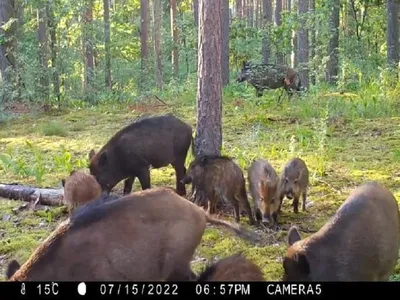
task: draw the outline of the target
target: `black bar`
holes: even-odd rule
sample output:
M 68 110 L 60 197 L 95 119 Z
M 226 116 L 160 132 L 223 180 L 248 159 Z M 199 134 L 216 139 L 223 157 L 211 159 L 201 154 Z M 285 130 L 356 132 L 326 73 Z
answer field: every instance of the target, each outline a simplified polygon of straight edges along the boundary
M 354 298 L 365 297 L 380 297 L 377 299 L 396 298 L 400 295 L 400 282 L 354 282 L 338 283 L 334 282 L 316 283 L 309 283 L 305 282 L 299 283 L 269 282 L 146 282 L 85 282 L 86 290 L 85 295 L 79 295 L 78 290 L 79 282 L 0 282 L 0 294 L 2 299 L 99 299 L 132 298 L 138 299 L 151 298 L 167 299 L 208 298 L 236 298 L 259 299 L 312 298 L 325 299 L 334 298 L 340 300 L 347 296 Z

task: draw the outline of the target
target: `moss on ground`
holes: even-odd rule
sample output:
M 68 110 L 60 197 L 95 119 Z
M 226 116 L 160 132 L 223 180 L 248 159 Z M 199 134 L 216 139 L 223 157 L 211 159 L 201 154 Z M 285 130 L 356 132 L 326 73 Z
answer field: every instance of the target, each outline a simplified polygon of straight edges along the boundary
M 253 97 L 239 98 L 228 94 L 224 96 L 223 127 L 223 153 L 232 156 L 239 164 L 247 178 L 246 168 L 253 159 L 261 157 L 269 160 L 279 173 L 284 163 L 293 156 L 299 156 L 305 160 L 310 170 L 311 184 L 309 191 L 309 200 L 313 202 L 307 212 L 293 213 L 288 201 L 284 202 L 280 222 L 284 229 L 279 233 L 265 235 L 266 245 L 251 245 L 220 228 L 211 227 L 206 230 L 203 239 L 196 252 L 193 267 L 197 273 L 211 260 L 242 252 L 261 267 L 267 280 L 276 281 L 282 278 L 282 257 L 285 251 L 286 233 L 291 224 L 297 224 L 304 230 L 318 230 L 337 209 L 354 187 L 368 180 L 377 180 L 389 187 L 398 199 L 400 194 L 399 184 L 400 154 L 400 117 L 396 116 L 396 110 L 387 107 L 391 102 L 382 103 L 383 115 L 372 107 L 368 110 L 362 104 L 364 100 L 356 95 L 312 95 L 307 99 L 294 99 L 292 103 L 285 102 L 279 107 L 269 94 L 258 100 Z M 142 114 L 160 114 L 171 112 L 195 126 L 196 119 L 194 95 L 188 94 L 171 106 L 151 107 L 119 104 L 22 117 L 0 125 L 0 183 L 18 183 L 43 187 L 60 187 L 60 181 L 68 175 L 71 169 L 86 169 L 88 152 L 93 148 L 97 150 L 118 130 Z M 39 244 L 66 216 L 64 208 L 38 207 L 34 210 L 24 207 L 24 202 L 12 200 L 0 199 L 0 279 L 5 280 L 3 276 L 7 263 L 14 258 L 23 263 Z M 175 187 L 175 174 L 171 166 L 151 171 L 152 185 Z M 400 260 L 391 279 L 400 281 Z M 241 221 L 245 226 L 248 219 L 244 216 Z M 140 188 L 137 180 L 134 186 L 135 191 Z M 123 187 L 121 182 L 116 188 L 120 191 Z M 187 164 L 192 158 L 189 153 Z M 230 214 L 226 219 L 233 220 Z

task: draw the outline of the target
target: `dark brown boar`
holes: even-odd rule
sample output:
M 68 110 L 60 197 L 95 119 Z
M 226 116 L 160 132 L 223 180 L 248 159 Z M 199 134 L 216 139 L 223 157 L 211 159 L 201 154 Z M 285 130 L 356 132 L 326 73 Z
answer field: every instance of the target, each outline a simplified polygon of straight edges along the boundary
M 206 222 L 224 226 L 233 231 L 241 237 L 253 242 L 257 237 L 251 233 L 240 229 L 237 225 L 210 217 L 204 210 L 167 188 L 153 188 L 120 197 L 106 195 L 75 210 L 70 218 L 63 222 L 34 252 L 27 261 L 8 279 L 12 281 L 136 281 L 192 280 L 194 275 L 190 268 L 190 262 L 196 248 L 199 244 L 206 227 Z
M 282 202 L 285 196 L 290 200 L 293 199 L 293 203 L 292 204 L 294 213 L 298 213 L 298 205 L 300 197 L 302 197 L 302 210 L 306 211 L 307 190 L 309 183 L 309 171 L 307 167 L 305 162 L 301 159 L 296 157 L 287 162 L 282 171 L 279 182 L 279 211 L 281 211 Z
M 186 195 L 185 185 L 180 182 L 186 172 L 185 162 L 188 151 L 191 144 L 193 149 L 192 129 L 190 125 L 185 123 L 176 117 L 168 114 L 167 115 L 147 117 L 137 120 L 119 131 L 105 144 L 101 150 L 97 153 L 92 149 L 89 154 L 90 163 L 89 168 L 92 175 L 94 175 L 104 191 L 110 192 L 114 186 L 124 179 L 124 195 L 128 194 L 132 191 L 132 187 L 135 179 L 137 176 L 143 190 L 151 187 L 150 178 L 150 167 L 157 169 L 171 164 L 175 170 L 176 180 L 176 190 L 179 195 Z
M 234 281 L 265 281 L 264 276 L 260 268 L 252 261 L 240 253 L 227 257 L 219 260 L 206 267 L 199 275 L 197 279 L 198 282 L 207 281 L 227 281 L 225 282 Z
M 196 157 L 190 164 L 187 173 L 181 182 L 186 184 L 191 183 L 195 193 L 206 200 L 209 213 L 214 214 L 217 200 L 228 201 L 233 205 L 235 221 L 238 223 L 240 222 L 240 214 L 239 205 L 240 203 L 248 215 L 250 225 L 254 225 L 255 221 L 253 216 L 251 207 L 248 200 L 244 175 L 240 167 L 229 157 L 225 156 L 203 155 Z
M 101 196 L 102 190 L 100 185 L 94 176 L 86 173 L 82 171 L 77 171 L 73 170 L 70 175 L 67 179 L 62 179 L 62 184 L 64 188 L 64 192 L 63 203 L 68 207 L 69 213 L 73 213 L 71 212 L 78 207 L 87 203 Z
M 385 187 L 375 182 L 368 182 L 356 188 L 339 208 L 335 215 L 316 233 L 302 240 L 296 227 L 292 227 L 288 234 L 288 250 L 283 262 L 284 272 L 283 281 L 384 281 L 388 280 L 398 260 L 400 241 L 399 207 L 393 194 Z
M 254 211 L 257 221 L 261 221 L 263 223 L 270 224 L 273 226 L 277 224 L 277 214 L 279 206 L 277 191 L 279 180 L 279 178 L 275 170 L 267 160 L 261 159 L 257 159 L 252 162 L 248 169 L 248 174 L 249 188 L 254 204 Z

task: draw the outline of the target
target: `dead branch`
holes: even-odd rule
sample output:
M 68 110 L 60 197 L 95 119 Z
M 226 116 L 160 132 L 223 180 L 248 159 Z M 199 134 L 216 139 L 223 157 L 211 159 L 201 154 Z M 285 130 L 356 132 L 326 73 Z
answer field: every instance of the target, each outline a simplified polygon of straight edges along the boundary
M 0 197 L 13 200 L 20 200 L 24 201 L 31 202 L 35 205 L 37 204 L 53 206 L 62 206 L 63 194 L 63 189 L 39 188 L 29 186 L 25 186 L 17 184 L 0 184 Z

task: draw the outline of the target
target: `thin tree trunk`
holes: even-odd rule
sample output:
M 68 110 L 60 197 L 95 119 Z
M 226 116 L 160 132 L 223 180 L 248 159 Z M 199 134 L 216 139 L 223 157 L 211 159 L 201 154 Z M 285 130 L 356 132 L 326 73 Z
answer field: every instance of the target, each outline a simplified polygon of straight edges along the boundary
M 148 52 L 148 42 L 149 36 L 148 38 L 149 26 L 149 15 L 148 17 L 149 5 L 148 0 L 140 0 L 140 5 L 141 25 L 140 29 L 141 51 L 141 66 L 142 70 L 146 70 L 146 64 L 148 57 L 149 53 Z
M 314 62 L 316 54 L 316 32 L 315 5 L 315 0 L 310 0 L 310 12 L 312 19 L 313 23 L 312 21 L 313 26 L 311 32 L 311 60 L 313 61 L 312 66 L 310 77 L 311 82 L 314 86 L 316 83 L 316 78 L 315 73 L 316 71 L 315 66 L 315 62 Z
M 178 44 L 178 30 L 176 24 L 177 5 L 176 0 L 170 0 L 170 15 L 171 23 L 170 23 L 173 42 L 172 58 L 172 62 L 174 75 L 176 77 L 178 77 L 179 73 L 179 69 Z
M 193 0 L 193 7 L 194 17 L 195 27 L 198 28 L 199 24 L 199 0 Z
M 338 77 L 338 58 L 339 36 L 339 30 L 338 32 L 339 24 L 340 0 L 332 0 L 332 9 L 330 17 L 329 27 L 330 35 L 330 39 L 328 49 L 328 56 L 329 58 L 327 63 L 326 80 L 329 83 L 336 84 Z
M 298 31 L 294 30 L 292 32 L 292 66 L 296 68 L 297 68 L 298 62 L 297 56 L 298 52 L 297 47 L 297 32 Z M 298 0 L 291 0 L 291 9 L 296 16 L 297 14 L 297 8 Z
M 242 10 L 243 12 L 242 5 L 242 0 L 236 0 L 236 14 L 238 18 L 242 18 L 243 17 Z
M 199 44 L 198 75 L 197 104 L 197 120 L 195 146 L 197 155 L 207 154 L 212 155 L 220 155 L 222 144 L 222 103 L 221 66 L 221 0 L 199 0 L 199 27 L 200 25 Z
M 260 27 L 260 23 L 259 19 L 260 21 L 259 11 L 260 11 L 259 7 L 260 3 L 259 0 L 254 0 L 254 4 L 255 18 L 255 26 L 257 29 Z
M 262 0 L 263 2 L 263 36 L 262 45 L 263 63 L 267 64 L 269 62 L 271 53 L 270 40 L 268 35 L 269 29 L 269 28 L 272 24 L 272 1 L 270 0 Z
M 110 0 L 103 0 L 104 16 L 104 33 L 105 55 L 105 84 L 106 88 L 111 89 L 112 85 L 111 78 L 111 63 L 110 42 Z
M 38 32 L 39 52 L 39 59 L 41 67 L 39 74 L 39 93 L 42 99 L 47 101 L 49 97 L 49 91 L 48 68 L 48 62 L 47 39 L 47 30 L 46 26 L 47 22 L 46 9 L 44 1 L 38 1 L 37 18 Z
M 398 68 L 399 58 L 399 23 L 398 19 L 399 11 L 399 5 L 398 1 L 394 0 L 388 0 L 386 6 L 387 4 L 387 29 L 386 33 L 387 37 L 387 60 L 389 67 L 394 68 Z M 396 71 L 396 78 L 398 78 L 398 74 Z
M 229 71 L 230 73 L 229 66 L 229 0 L 221 0 L 221 15 L 221 27 L 222 25 L 221 34 L 222 35 L 221 42 L 221 55 L 222 81 L 222 86 L 226 86 L 229 82 Z
M 84 28 L 85 26 L 84 32 L 85 60 L 86 70 L 85 93 L 88 94 L 93 91 L 94 87 L 94 67 L 93 34 L 93 0 L 86 0 L 86 8 L 84 18 Z
M 162 6 L 161 0 L 153 0 L 153 16 L 154 24 L 153 28 L 154 42 L 155 64 L 156 81 L 157 87 L 160 90 L 164 89 L 163 88 L 162 62 L 161 53 L 161 23 L 162 15 L 161 4 Z
M 57 99 L 59 107 L 61 107 L 61 97 L 60 90 L 59 75 L 57 63 L 57 53 L 58 53 L 56 33 L 57 25 L 55 21 L 54 12 L 54 2 L 48 2 L 47 5 L 48 27 L 49 28 L 50 40 L 51 63 L 52 72 L 53 86 L 53 90 L 54 94 Z
M 306 27 L 306 18 L 308 11 L 308 0 L 299 0 L 298 9 L 299 20 L 298 41 L 298 57 L 299 67 L 300 71 L 299 74 L 302 84 L 302 86 L 308 89 L 309 87 L 309 69 L 308 65 L 309 61 L 309 48 L 308 31 Z
M 248 14 L 247 15 L 248 21 L 248 25 L 249 27 L 253 27 L 254 25 L 254 11 L 253 0 L 247 0 L 247 10 Z
M 275 25 L 278 27 L 282 25 L 281 13 L 282 11 L 282 0 L 276 0 L 275 3 Z M 279 47 L 277 50 L 277 63 L 279 64 L 283 64 L 284 58 L 284 56 Z

